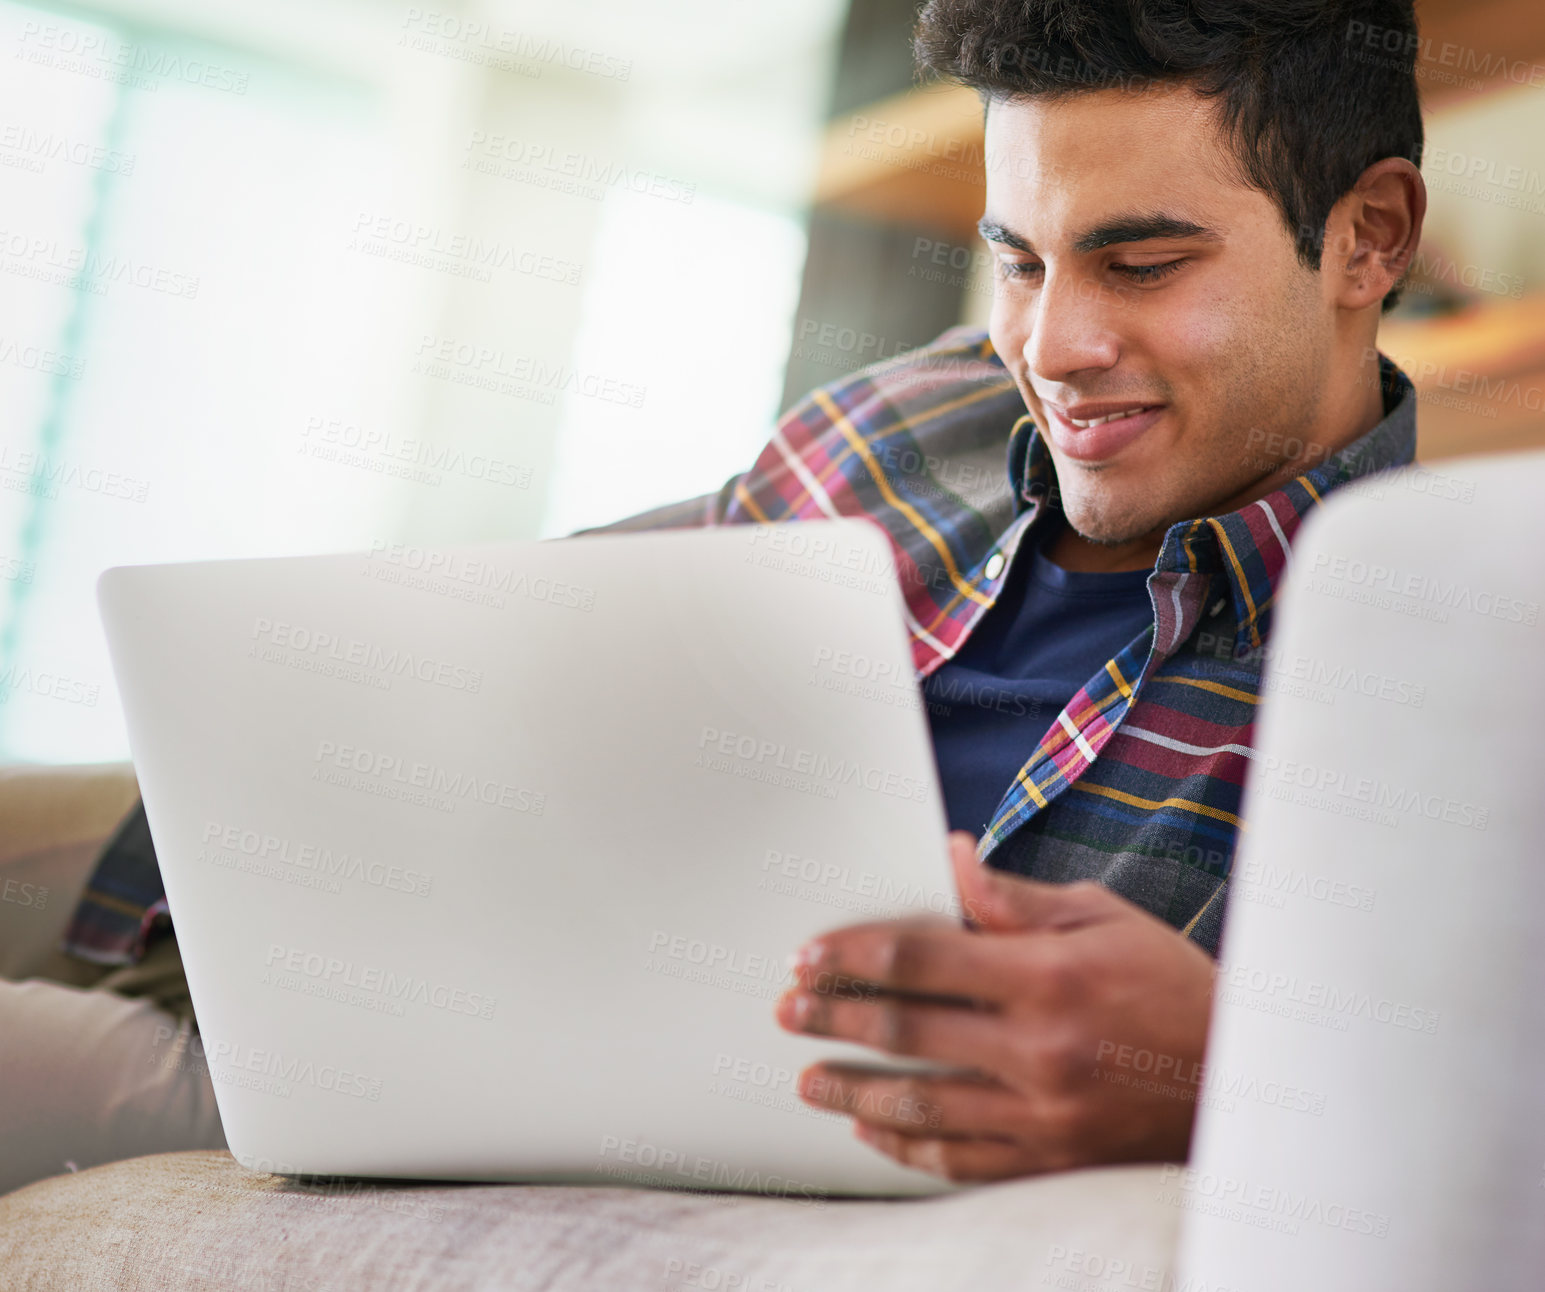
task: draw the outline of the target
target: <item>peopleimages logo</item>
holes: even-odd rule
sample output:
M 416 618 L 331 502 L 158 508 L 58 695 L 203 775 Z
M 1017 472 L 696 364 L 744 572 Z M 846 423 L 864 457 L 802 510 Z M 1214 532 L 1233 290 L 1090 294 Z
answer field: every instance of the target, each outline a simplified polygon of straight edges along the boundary
M 528 355 L 510 353 L 500 348 L 423 333 L 417 345 L 414 371 L 433 376 L 446 376 L 455 371 L 463 374 L 471 384 L 517 393 L 527 389 L 545 396 L 549 403 L 555 393 L 574 394 L 634 408 L 643 407 L 647 388 L 611 376 Z M 500 387 L 501 382 L 514 383 Z
M 690 204 L 695 196 L 696 182 L 638 168 L 622 162 L 556 146 L 545 141 L 473 129 L 465 146 L 463 168 L 546 187 L 600 201 L 619 186 L 637 195 Z
M 129 257 L 84 246 L 61 244 L 58 240 L 13 229 L 0 229 L 0 258 L 14 262 L 6 271 L 51 282 L 61 282 L 102 296 L 111 285 L 124 284 L 179 298 L 196 299 L 202 278 Z
M 68 354 L 0 335 L 0 364 L 7 364 L 25 370 L 77 380 L 85 373 L 84 361 Z
M 15 488 L 22 479 L 27 483 L 18 490 L 54 498 L 61 487 L 78 488 L 85 492 L 142 503 L 148 498 L 149 482 L 80 462 L 40 455 L 35 449 L 21 449 L 13 455 L 9 445 L 0 444 L 0 473 L 15 473 L 16 484 L 10 477 L 3 481 L 3 487 Z
M 1228 966 L 1223 973 L 1224 999 L 1240 1000 L 1245 995 L 1267 1001 L 1319 1011 L 1340 1020 L 1358 1017 L 1412 1031 L 1434 1034 L 1439 1024 L 1440 1011 L 1372 996 L 1369 992 L 1344 988 L 1319 980 L 1301 978 L 1297 975 L 1240 964 Z
M 782 984 L 787 981 L 787 971 L 782 954 L 748 953 L 726 945 L 683 934 L 673 934 L 655 928 L 650 937 L 648 953 L 652 957 L 663 957 L 733 976 Z
M 1391 784 L 1377 778 L 1365 776 L 1354 778 L 1337 769 L 1268 755 L 1259 762 L 1268 791 L 1281 787 L 1302 789 L 1367 805 L 1376 810 L 1383 809 L 1414 814 L 1467 828 L 1485 830 L 1489 822 L 1489 808 L 1446 796 Z M 1281 778 L 1274 785 L 1273 777 Z
M 1545 390 L 1537 385 L 1526 386 L 1515 378 L 1490 376 L 1478 370 L 1458 367 L 1427 357 L 1391 353 L 1389 357 L 1418 388 L 1421 398 L 1430 400 L 1436 391 L 1447 391 L 1459 395 L 1474 395 L 1487 402 L 1484 406 L 1475 403 L 1469 407 L 1484 408 L 1488 416 L 1496 416 L 1496 405 L 1511 404 L 1520 409 L 1536 413 L 1545 411 Z M 1376 362 L 1380 352 L 1370 347 L 1363 350 L 1363 362 Z
M 50 891 L 47 887 L 8 878 L 0 886 L 0 901 L 38 910 L 42 910 L 46 907 Z
M 195 1042 L 195 1053 L 201 1050 L 207 1061 L 211 1080 L 225 1084 L 246 1086 L 287 1097 L 292 1087 L 300 1085 L 377 1102 L 381 1098 L 382 1080 L 325 1063 L 321 1064 L 279 1051 L 218 1039 Z M 258 1079 L 259 1084 L 250 1083 L 249 1077 Z
M 923 907 L 938 914 L 956 916 L 960 914 L 958 899 L 952 891 L 929 889 L 915 883 L 900 883 L 873 870 L 856 870 L 849 865 L 767 849 L 761 863 L 762 878 L 757 887 L 763 890 L 848 909 L 871 909 L 878 912 L 900 906 Z
M 594 610 L 596 593 L 594 588 L 540 575 L 532 576 L 529 572 L 452 552 L 374 539 L 367 558 L 450 584 L 464 584 L 489 592 L 520 597 L 587 612 Z
M 34 695 L 95 708 L 101 692 L 98 684 L 88 683 L 46 670 L 36 670 L 13 662 L 0 669 L 0 704 L 5 704 L 18 695 Z
M 83 73 L 107 81 L 119 80 L 144 90 L 155 91 L 163 81 L 245 95 L 250 76 L 172 48 L 172 42 L 157 40 L 142 44 L 123 40 L 117 33 L 28 20 L 22 24 L 16 56 L 34 64 Z
M 1043 1272 L 1041 1283 L 1073 1292 L 1099 1292 L 1103 1289 L 1131 1289 L 1143 1292 L 1238 1292 L 1235 1288 L 1203 1279 L 1175 1276 L 1167 1262 L 1164 1266 L 1139 1265 L 1124 1257 L 1054 1244 L 1047 1250 L 1047 1266 L 1060 1267 Z
M 924 784 L 919 779 L 847 759 L 833 759 L 827 754 L 704 725 L 700 735 L 697 765 L 753 779 L 772 780 L 783 774 L 797 779 L 791 787 L 799 788 L 798 777 L 833 793 L 839 788 L 852 787 L 919 802 L 924 800 Z
M 1178 1164 L 1164 1164 L 1160 1174 L 1160 1185 L 1177 1185 L 1189 1197 L 1211 1200 L 1301 1223 L 1311 1223 L 1362 1235 L 1382 1238 L 1388 1235 L 1390 1216 L 1364 1207 L 1356 1207 L 1310 1194 L 1295 1194 L 1292 1190 L 1258 1183 Z
M 412 677 L 424 682 L 471 693 L 480 691 L 483 672 L 394 647 L 390 649 L 355 638 L 342 638 L 332 632 L 312 629 L 260 616 L 255 618 L 249 655 L 270 662 L 290 664 L 298 657 L 350 666 L 390 678 Z
M 414 48 L 433 48 L 419 45 L 417 38 L 468 47 L 469 62 L 491 61 L 494 66 L 504 67 L 508 62 L 480 57 L 486 53 L 507 54 L 533 64 L 532 73 L 539 75 L 543 64 L 558 65 L 571 70 L 623 81 L 629 80 L 634 60 L 580 46 L 569 45 L 558 39 L 495 26 L 483 20 L 458 13 L 410 7 L 401 26 L 415 38 Z
M 1333 704 L 1337 694 L 1354 692 L 1367 698 L 1416 707 L 1423 707 L 1426 693 L 1425 685 L 1391 675 L 1356 668 L 1343 662 L 1335 663 L 1302 654 L 1288 655 L 1267 644 L 1253 646 L 1239 640 L 1236 632 L 1216 633 L 1204 630 L 1196 634 L 1195 643 L 1196 653 L 1263 669 L 1262 688 L 1282 691 Z
M 365 860 L 360 855 L 237 825 L 206 821 L 203 831 L 201 855 L 214 864 L 275 875 L 288 866 L 298 872 L 314 872 L 318 877 L 354 880 L 375 887 L 420 896 L 428 896 L 432 881 L 430 874 L 397 865 Z
M 1239 899 L 1273 907 L 1281 907 L 1290 895 L 1366 912 L 1373 911 L 1378 890 L 1321 875 L 1311 876 L 1304 871 L 1260 861 L 1252 857 L 1246 859 L 1231 878 L 1231 888 Z
M 1287 1110 L 1323 1115 L 1328 1097 L 1322 1092 L 1240 1071 L 1213 1068 L 1192 1059 L 1102 1039 L 1097 1048 L 1094 1077 L 1233 1111 L 1232 1098 L 1244 1099 Z
M 1437 577 L 1325 552 L 1315 552 L 1311 569 L 1320 587 L 1327 588 L 1331 581 L 1347 587 L 1366 588 L 1371 595 L 1365 598 L 1380 608 L 1390 608 L 1394 599 L 1403 598 L 1413 603 L 1420 603 L 1437 612 L 1446 623 L 1448 611 L 1466 612 L 1531 627 L 1538 623 L 1540 603 L 1471 587 L 1456 581 L 1447 582 Z
M 454 800 L 470 798 L 489 806 L 541 815 L 545 807 L 546 792 L 526 789 L 461 770 L 453 770 L 423 761 L 408 762 L 400 756 L 361 748 L 324 739 L 319 742 L 314 760 L 317 764 L 312 778 L 333 783 L 333 777 L 323 774 L 334 769 L 376 782 L 410 788 L 432 796 L 444 796 L 454 810 Z M 344 780 L 345 788 L 365 788 Z
M 347 999 L 347 989 L 380 997 L 387 1001 L 409 1004 L 420 1004 L 454 1013 L 492 1019 L 496 1003 L 492 996 L 419 977 L 299 948 L 275 943 L 269 945 L 265 958 L 265 982 L 272 980 L 274 985 L 292 987 L 283 979 L 285 975 L 307 980 L 325 989 L 337 989 L 340 999 Z
M 813 667 L 829 669 L 832 673 L 862 681 L 898 687 L 909 692 L 915 692 L 916 684 L 914 670 L 909 666 L 903 668 L 894 661 L 882 661 L 863 655 L 822 645 L 817 648 L 813 660 Z
M 440 227 L 385 214 L 363 211 L 359 212 L 348 248 L 445 271 L 449 269 L 490 282 L 494 269 L 536 277 L 573 286 L 578 285 L 581 273 L 580 265 L 542 252 L 445 230 Z
M 815 1186 L 779 1175 L 731 1165 L 724 1162 L 632 1139 L 608 1134 L 602 1140 L 597 1167 L 598 1172 L 629 1178 L 635 1177 L 686 1189 L 728 1190 L 783 1197 L 819 1205 L 825 1202 L 824 1194 Z
M 133 174 L 137 160 L 136 154 L 126 154 L 97 143 L 50 132 L 41 133 L 29 127 L 16 124 L 0 125 L 0 148 L 19 155 L 31 163 L 23 168 L 41 172 L 48 161 L 55 160 L 128 177 Z
M 462 449 L 410 437 L 399 438 L 378 428 L 312 414 L 301 431 L 302 451 L 313 457 L 378 470 L 383 474 L 405 475 L 439 484 L 438 472 L 496 485 L 525 489 L 532 485 L 532 468 L 480 453 L 469 454 Z M 411 475 L 411 468 L 422 468 L 418 475 Z

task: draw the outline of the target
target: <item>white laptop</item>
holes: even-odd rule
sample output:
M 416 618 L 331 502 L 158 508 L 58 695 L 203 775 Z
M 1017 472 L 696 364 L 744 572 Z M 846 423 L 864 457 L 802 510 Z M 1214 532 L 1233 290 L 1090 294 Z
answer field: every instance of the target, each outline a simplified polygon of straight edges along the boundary
M 888 542 L 870 521 L 849 520 L 426 549 L 383 545 L 367 553 L 109 568 L 97 589 L 136 768 L 201 1031 L 197 1047 L 171 1061 L 208 1064 L 230 1149 L 248 1167 L 284 1173 L 513 1181 L 595 1181 L 787 1195 L 926 1193 L 947 1187 L 856 1142 L 847 1119 L 805 1107 L 793 1091 L 797 1072 L 822 1056 L 874 1061 L 873 1051 L 784 1034 L 772 1017 L 792 950 L 825 928 L 924 911 L 958 917 L 945 846 L 946 825 Z

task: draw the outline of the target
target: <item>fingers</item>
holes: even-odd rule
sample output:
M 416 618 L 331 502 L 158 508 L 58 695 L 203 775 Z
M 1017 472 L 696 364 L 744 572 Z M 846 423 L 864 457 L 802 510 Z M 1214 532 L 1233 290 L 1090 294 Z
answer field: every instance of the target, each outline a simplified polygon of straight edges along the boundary
M 955 831 L 949 837 L 951 864 L 966 920 L 976 928 L 992 931 L 1064 930 L 1115 916 L 1121 899 L 1097 884 L 1085 882 L 1066 884 L 1045 883 L 996 870 L 977 859 L 975 841 L 967 832 Z
M 835 996 L 793 987 L 776 1004 L 776 1018 L 780 1025 L 792 1032 L 847 1040 L 895 1055 L 937 1059 L 961 1067 L 994 1069 L 1002 1062 L 1008 1037 L 1000 1019 L 983 1010 L 879 993 L 855 983 L 856 990 Z
M 924 1074 L 877 1073 L 874 1069 L 836 1063 L 820 1063 L 803 1071 L 797 1087 L 801 1098 L 812 1106 L 851 1116 L 865 1124 L 907 1135 L 929 1138 L 1008 1138 L 1024 1104 L 1020 1097 L 993 1079 L 962 1076 L 935 1077 Z
M 841 995 L 863 994 L 866 987 L 922 995 L 989 1001 L 1003 999 L 1019 949 L 1003 940 L 987 938 L 946 920 L 908 920 L 855 925 L 826 933 L 801 948 L 794 970 L 795 984 L 817 992 Z
M 857 1137 L 902 1164 L 960 1183 L 999 1180 L 1031 1174 L 1047 1169 L 1037 1163 L 1032 1153 L 1020 1146 L 995 1140 L 920 1138 L 861 1122 L 854 1124 Z
M 855 925 L 825 933 L 801 948 L 795 959 L 795 982 L 818 992 L 839 992 L 851 984 L 872 984 L 890 991 L 1001 1003 L 1012 998 L 1012 982 L 1026 952 L 1017 940 L 982 937 L 982 932 L 1063 931 L 1114 918 L 1135 907 L 1095 883 L 1049 884 L 999 872 L 977 862 L 970 834 L 958 830 L 950 835 L 951 858 L 964 910 L 974 928 L 964 929 L 953 921 L 926 917 Z

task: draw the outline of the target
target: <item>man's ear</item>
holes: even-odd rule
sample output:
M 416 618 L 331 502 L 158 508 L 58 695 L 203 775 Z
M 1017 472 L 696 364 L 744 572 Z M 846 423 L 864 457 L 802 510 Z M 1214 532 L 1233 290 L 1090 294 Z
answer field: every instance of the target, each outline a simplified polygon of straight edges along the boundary
M 1327 286 L 1335 304 L 1351 311 L 1379 305 L 1406 273 L 1419 245 L 1427 203 L 1426 187 L 1418 168 L 1405 158 L 1390 157 L 1375 163 L 1364 171 L 1355 184 L 1333 207 L 1326 226 L 1322 266 L 1327 274 Z

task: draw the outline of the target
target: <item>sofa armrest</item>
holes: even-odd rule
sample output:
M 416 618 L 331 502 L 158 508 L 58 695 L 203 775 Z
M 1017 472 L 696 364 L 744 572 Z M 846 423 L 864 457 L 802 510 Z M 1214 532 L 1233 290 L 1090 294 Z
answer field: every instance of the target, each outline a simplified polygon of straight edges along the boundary
M 64 846 L 92 844 L 102 848 L 140 796 L 132 762 L 60 765 L 19 763 L 0 765 L 0 865 L 24 855 Z
M 68 765 L 0 764 L 0 979 L 50 978 L 76 985 L 80 962 L 67 961 L 56 950 L 80 897 L 108 841 L 138 802 L 138 786 L 131 762 Z

